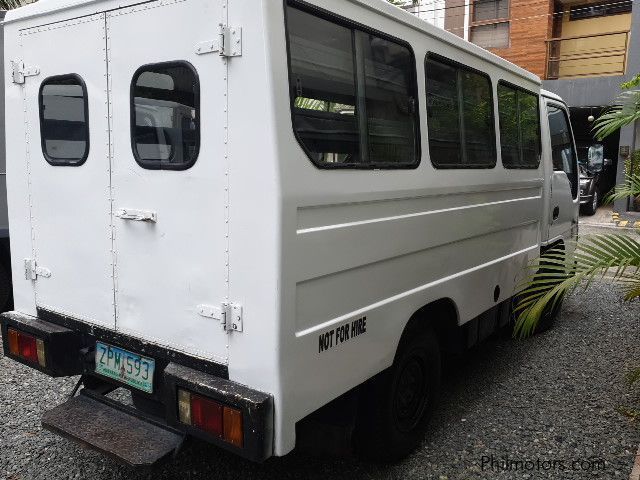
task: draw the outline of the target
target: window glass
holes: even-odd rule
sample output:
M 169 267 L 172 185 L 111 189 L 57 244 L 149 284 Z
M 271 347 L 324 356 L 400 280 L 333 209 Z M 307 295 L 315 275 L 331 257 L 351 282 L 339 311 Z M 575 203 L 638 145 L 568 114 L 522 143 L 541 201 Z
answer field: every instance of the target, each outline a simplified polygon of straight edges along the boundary
M 502 164 L 505 168 L 526 168 L 537 169 L 540 161 L 540 147 L 539 103 L 538 96 L 518 88 L 512 87 L 503 83 L 498 84 L 498 97 L 501 143 Z
M 132 79 L 132 148 L 136 160 L 143 168 L 181 170 L 191 167 L 196 161 L 199 151 L 200 138 L 199 117 L 199 84 L 197 76 L 192 66 L 185 62 L 173 62 L 145 66 L 138 70 Z
M 293 127 L 299 141 L 312 161 L 320 167 L 373 168 L 416 165 L 417 161 L 417 127 L 415 107 L 415 71 L 413 55 L 409 49 L 395 42 L 336 23 L 290 5 L 287 9 L 287 26 L 289 47 L 290 81 Z
M 415 139 L 414 132 L 415 105 L 411 85 L 414 77 L 413 56 L 408 48 L 373 35 L 358 32 L 358 38 L 364 50 L 364 70 L 369 141 L 369 162 L 375 164 L 394 163 L 392 164 L 414 162 Z
M 577 193 L 578 182 L 576 153 L 567 113 L 562 109 L 549 104 L 548 111 L 549 126 L 551 142 L 553 165 L 555 171 L 564 171 L 567 175 L 571 183 L 573 196 L 575 197 Z
M 493 167 L 495 163 L 495 138 L 491 83 L 488 77 L 478 73 L 436 58 L 428 57 L 426 63 L 427 87 L 427 107 L 430 155 L 433 165 L 442 168 L 480 168 Z
M 351 30 L 297 9 L 289 8 L 287 13 L 291 72 L 291 85 L 293 97 L 293 117 L 294 127 L 307 152 L 316 163 L 361 163 L 356 106 L 356 84 L 354 64 L 354 52 Z
M 87 111 L 88 113 L 86 88 L 81 78 L 76 75 L 65 75 L 46 79 L 41 85 L 39 98 L 40 108 L 40 125 L 42 149 L 46 160 L 52 165 L 65 166 L 79 166 L 86 160 L 89 150 L 89 133 Z
M 464 129 L 464 135 L 466 159 L 466 163 L 470 165 L 487 166 L 494 166 L 496 162 L 495 147 L 495 130 L 491 84 L 489 78 L 474 72 L 460 69 L 462 101 L 463 105 L 462 115 L 463 114 L 462 122 Z
M 479 46 L 485 48 L 509 48 L 509 22 L 501 22 L 492 24 L 472 26 L 470 30 L 470 41 Z
M 507 18 L 509 15 L 509 0 L 477 0 L 473 2 L 473 21 L 483 21 L 501 19 Z

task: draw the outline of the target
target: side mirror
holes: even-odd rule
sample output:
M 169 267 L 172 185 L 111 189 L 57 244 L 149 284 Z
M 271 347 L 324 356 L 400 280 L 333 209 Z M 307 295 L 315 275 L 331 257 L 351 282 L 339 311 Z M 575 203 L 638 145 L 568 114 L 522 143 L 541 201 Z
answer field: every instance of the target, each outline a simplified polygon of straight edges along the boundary
M 604 149 L 603 145 L 599 144 L 594 144 L 589 148 L 588 153 L 588 159 L 587 164 L 588 170 L 594 173 L 598 173 L 602 171 L 603 167 L 604 159 Z
M 604 166 L 607 167 L 612 165 L 613 163 L 612 159 L 608 158 L 605 158 L 604 161 Z

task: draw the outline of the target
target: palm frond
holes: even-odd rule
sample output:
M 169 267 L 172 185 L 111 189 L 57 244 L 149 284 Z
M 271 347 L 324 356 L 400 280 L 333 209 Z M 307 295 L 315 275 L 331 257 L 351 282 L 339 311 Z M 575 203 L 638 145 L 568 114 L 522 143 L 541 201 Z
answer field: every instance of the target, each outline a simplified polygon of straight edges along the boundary
M 26 0 L 0 0 L 0 9 L 3 10 L 9 10 L 17 8 L 22 6 L 28 3 Z
M 521 286 L 517 304 L 514 310 L 517 315 L 514 337 L 529 337 L 535 330 L 541 317 L 547 308 L 552 308 L 565 296 L 580 286 L 586 289 L 597 279 L 606 276 L 612 280 L 621 283 L 625 288 L 625 299 L 640 298 L 640 244 L 636 239 L 629 236 L 617 234 L 601 234 L 583 238 L 579 241 L 567 246 L 567 250 L 558 248 L 549 251 L 530 265 L 530 274 Z
M 596 138 L 601 140 L 615 132 L 621 128 L 634 122 L 640 118 L 640 90 L 629 90 L 620 94 L 616 100 L 614 105 L 610 106 L 594 123 L 593 133 Z
M 640 196 L 640 175 L 635 174 L 627 176 L 625 182 L 617 186 L 613 191 L 606 195 L 605 199 L 605 203 L 611 203 L 616 200 L 624 199 L 628 198 L 632 198 Z

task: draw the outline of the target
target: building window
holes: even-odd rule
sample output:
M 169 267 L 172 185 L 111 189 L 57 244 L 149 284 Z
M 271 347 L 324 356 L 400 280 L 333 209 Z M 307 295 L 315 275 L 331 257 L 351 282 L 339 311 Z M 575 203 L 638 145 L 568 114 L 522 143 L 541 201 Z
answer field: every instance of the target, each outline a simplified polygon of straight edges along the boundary
M 414 55 L 409 46 L 376 34 L 357 29 L 345 21 L 334 19 L 328 14 L 315 14 L 294 6 L 296 2 L 290 2 L 287 11 L 287 21 L 290 73 L 290 88 L 293 128 L 299 143 L 316 166 L 324 168 L 397 168 L 416 167 L 419 161 L 419 140 L 416 102 L 417 84 Z
M 541 139 L 540 126 L 539 99 L 537 95 L 501 82 L 498 85 L 498 103 L 500 126 L 501 148 L 502 163 L 505 168 L 514 168 L 537 169 L 540 162 Z
M 190 168 L 196 161 L 199 152 L 200 140 L 199 97 L 199 79 L 194 69 L 188 62 L 169 62 L 140 67 L 133 76 L 131 92 L 131 133 L 133 154 L 139 165 L 146 169 L 183 170 Z
M 44 157 L 52 166 L 79 166 L 86 161 L 89 151 L 89 137 L 87 91 L 83 80 L 77 74 L 70 74 L 46 78 L 41 85 L 39 95 L 40 124 L 41 142 Z
M 509 19 L 509 0 L 477 0 L 472 3 L 473 13 L 473 22 L 482 22 L 492 20 Z
M 578 20 L 597 17 L 607 16 L 626 13 L 630 13 L 632 10 L 632 0 L 624 0 L 622 1 L 615 1 L 611 3 L 583 4 L 570 7 L 570 20 Z
M 429 143 L 431 162 L 438 168 L 492 168 L 496 164 L 495 131 L 491 82 L 488 76 L 433 55 L 429 55 L 426 60 L 427 104 L 427 120 L 429 135 Z
M 470 41 L 479 46 L 485 48 L 509 48 L 509 41 L 510 27 L 509 22 L 501 22 L 472 26 L 470 29 Z

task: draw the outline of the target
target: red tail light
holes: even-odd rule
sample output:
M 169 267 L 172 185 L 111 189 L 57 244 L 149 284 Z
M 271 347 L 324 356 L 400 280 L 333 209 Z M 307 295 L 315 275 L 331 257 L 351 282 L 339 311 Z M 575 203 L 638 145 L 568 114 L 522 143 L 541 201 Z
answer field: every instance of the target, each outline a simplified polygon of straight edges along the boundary
M 178 403 L 179 419 L 182 423 L 196 427 L 211 434 L 219 437 L 231 444 L 241 448 L 243 444 L 242 412 L 237 409 L 223 405 L 211 399 L 183 390 L 178 390 Z
M 191 395 L 191 415 L 192 425 L 210 433 L 221 437 L 223 434 L 223 407 L 218 403 L 200 396 L 195 395 Z
M 16 330 L 9 328 L 8 330 L 9 350 L 12 355 L 19 357 L 31 363 L 46 367 L 46 360 L 43 340 Z

